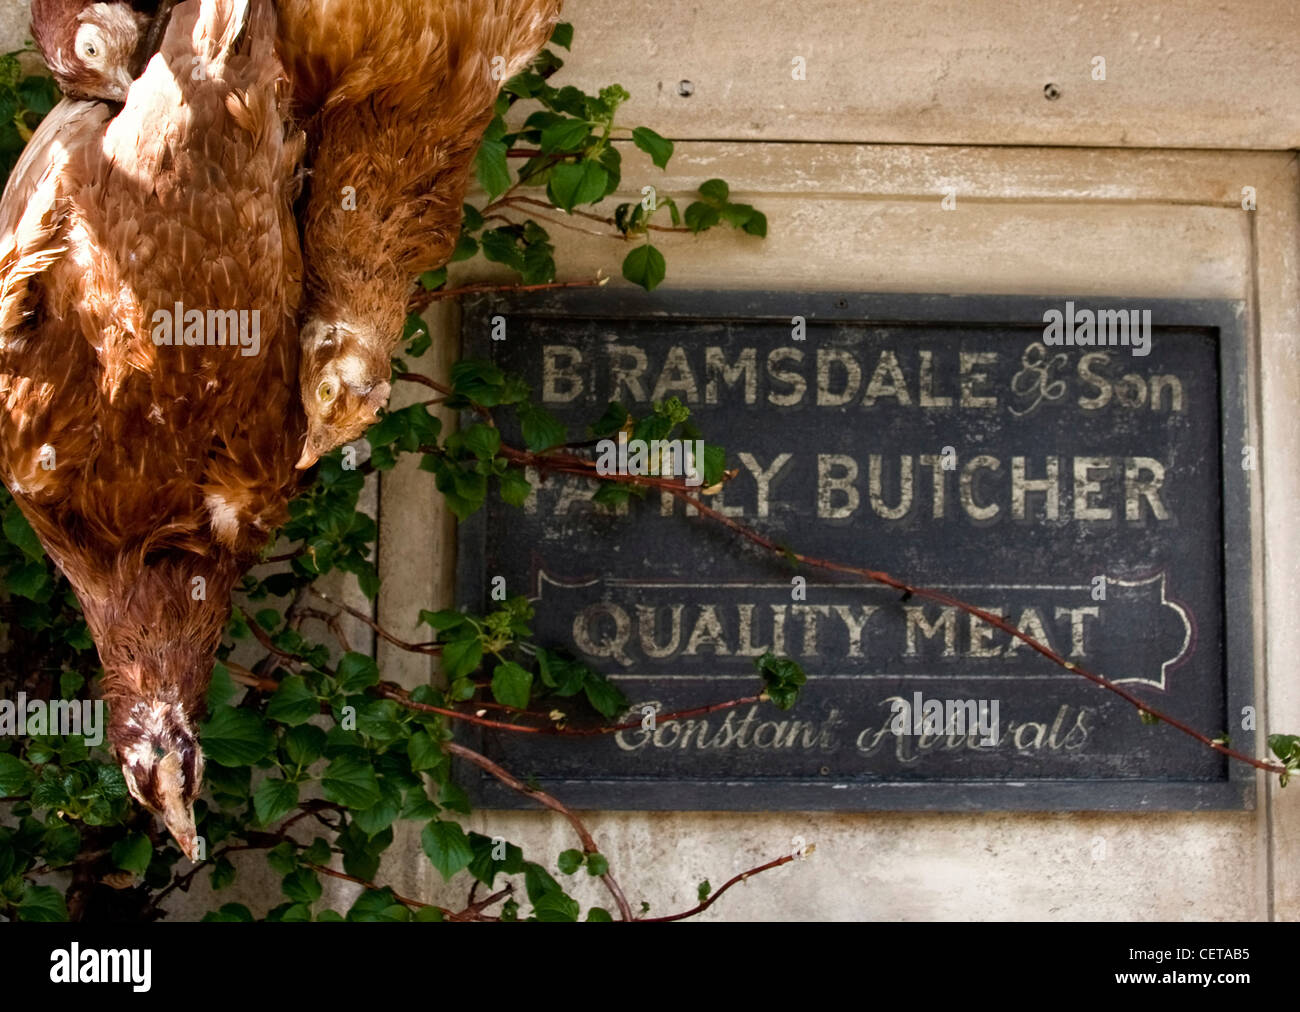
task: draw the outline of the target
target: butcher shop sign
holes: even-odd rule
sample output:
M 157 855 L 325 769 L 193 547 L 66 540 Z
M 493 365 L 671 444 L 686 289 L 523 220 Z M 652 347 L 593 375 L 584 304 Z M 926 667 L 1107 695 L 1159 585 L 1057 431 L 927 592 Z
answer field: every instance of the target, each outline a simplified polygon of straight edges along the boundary
M 1256 476 L 1246 420 L 1247 372 L 1241 304 L 1121 299 L 687 292 L 665 296 L 606 291 L 467 304 L 464 351 L 522 375 L 575 439 L 616 400 L 638 418 L 669 397 L 682 401 L 710 444 L 723 445 L 732 480 L 702 492 L 710 507 L 807 555 L 883 571 L 991 611 L 1072 662 L 1108 676 L 1156 707 L 1213 736 L 1252 737 L 1249 506 Z M 665 493 L 612 508 L 591 503 L 593 484 L 579 477 L 532 475 L 534 490 L 522 509 L 494 501 L 461 528 L 459 603 L 485 610 L 493 581 L 534 600 L 538 642 L 566 648 L 617 683 L 632 704 L 620 733 L 573 740 L 466 730 L 486 753 L 576 807 L 654 809 L 1065 809 L 1240 808 L 1254 804 L 1249 773 L 1166 726 L 1145 726 L 1132 706 L 1044 658 L 1001 628 L 952 606 L 785 563 Z M 756 693 L 755 659 L 769 651 L 796 660 L 809 678 L 792 710 L 758 701 L 673 722 L 657 716 Z M 480 805 L 511 807 L 517 795 L 475 779 Z

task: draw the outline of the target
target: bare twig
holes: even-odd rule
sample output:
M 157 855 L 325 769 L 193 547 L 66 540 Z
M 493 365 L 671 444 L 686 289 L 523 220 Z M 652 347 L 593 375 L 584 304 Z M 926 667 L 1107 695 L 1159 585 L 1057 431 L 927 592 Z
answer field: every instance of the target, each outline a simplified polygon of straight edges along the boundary
M 418 293 L 410 302 L 410 312 L 420 313 L 433 302 L 460 297 L 464 295 L 486 293 L 521 293 L 560 289 L 604 286 L 608 283 L 609 277 L 598 277 L 593 280 L 581 280 L 532 284 L 473 283 L 454 287 Z
M 523 196 L 514 196 L 500 201 L 511 207 L 522 204 L 550 210 L 559 210 L 550 203 Z M 615 218 L 575 209 L 568 213 L 612 226 L 617 230 L 617 223 Z M 693 233 L 691 228 L 683 226 L 664 226 L 644 223 L 644 227 L 651 230 L 664 232 Z M 621 231 L 616 231 L 613 236 L 619 238 L 627 238 Z M 549 218 L 545 220 L 560 224 L 564 223 Z M 606 235 L 610 233 L 594 233 L 600 235 Z
M 437 714 L 483 727 L 520 733 L 562 737 L 588 737 L 611 734 L 641 727 L 640 719 L 618 724 L 587 728 L 574 728 L 552 725 L 540 726 L 515 724 L 483 717 L 470 713 L 411 700 L 406 690 L 392 683 L 385 682 L 376 687 L 376 691 L 385 698 L 391 699 L 409 708 Z M 664 714 L 656 714 L 656 726 L 691 717 L 703 715 L 748 704 L 766 701 L 766 694 L 758 694 L 691 708 Z M 490 708 L 508 710 L 520 716 L 542 717 L 546 715 L 496 705 Z M 468 706 L 482 708 L 488 704 L 471 701 Z
M 384 628 L 363 612 L 344 603 L 335 600 L 313 588 L 311 592 L 315 597 L 340 609 L 367 626 L 384 639 L 403 650 L 411 652 L 434 655 L 440 654 L 442 649 L 438 644 L 416 644 L 405 641 L 396 636 Z
M 485 771 L 510 788 L 525 796 L 533 799 L 565 817 L 580 838 L 585 855 L 599 853 L 599 849 L 590 832 L 577 816 L 563 804 L 547 793 L 530 787 L 485 756 L 471 749 L 453 742 L 447 742 L 442 746 L 446 751 L 467 761 Z M 607 872 L 600 877 L 619 909 L 623 921 L 632 921 L 632 911 L 621 888 L 611 873 Z
M 753 876 L 786 864 L 796 859 L 796 855 L 790 854 L 750 869 L 735 876 L 695 907 L 680 913 L 661 917 L 636 919 L 641 923 L 670 922 L 685 919 L 696 915 L 707 909 L 733 886 L 748 879 Z M 811 854 L 815 848 L 811 845 L 805 849 L 804 854 Z

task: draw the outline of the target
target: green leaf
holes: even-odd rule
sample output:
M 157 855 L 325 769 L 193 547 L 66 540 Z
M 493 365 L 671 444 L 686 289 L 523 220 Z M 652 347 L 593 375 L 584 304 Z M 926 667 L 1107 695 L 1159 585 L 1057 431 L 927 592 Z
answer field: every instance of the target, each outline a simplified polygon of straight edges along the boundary
M 564 87 L 553 93 L 549 93 L 540 99 L 554 111 L 567 113 L 577 116 L 586 115 L 588 97 L 577 87 L 569 85 Z
M 584 856 L 582 851 L 574 849 L 569 849 L 561 852 L 557 860 L 557 866 L 562 873 L 568 875 L 573 875 L 583 863 Z
M 321 836 L 314 839 L 312 844 L 302 852 L 301 857 L 303 861 L 323 866 L 329 863 L 331 853 L 328 842 Z
M 201 743 L 205 757 L 213 762 L 232 767 L 252 765 L 267 757 L 274 745 L 274 737 L 259 714 L 250 710 L 222 707 L 214 712 L 210 720 L 201 726 Z
M 326 732 L 314 725 L 304 724 L 291 729 L 285 734 L 284 743 L 285 751 L 290 761 L 301 767 L 307 767 L 323 754 L 327 740 Z
M 806 681 L 806 675 L 800 666 L 791 659 L 778 656 L 770 651 L 755 659 L 755 665 L 762 676 L 766 686 L 765 691 L 769 698 L 779 709 L 788 710 L 793 706 L 797 699 L 799 689 Z
M 583 686 L 588 702 L 606 718 L 611 718 L 628 708 L 629 702 L 621 690 L 615 685 L 594 672 L 588 671 Z
M 111 846 L 111 858 L 116 867 L 142 876 L 147 869 L 153 856 L 153 847 L 148 837 L 141 833 L 132 833 L 116 841 Z
M 521 666 L 513 662 L 504 662 L 494 669 L 491 685 L 492 693 L 496 701 L 504 705 L 522 709 L 527 708 L 531 696 L 532 674 Z
M 609 144 L 599 153 L 598 160 L 606 171 L 607 179 L 603 196 L 609 196 L 617 190 L 621 181 L 621 167 L 622 157 L 620 151 L 615 147 Z
M 26 764 L 17 758 L 7 753 L 0 753 L 0 797 L 13 797 L 23 795 L 29 792 L 32 786 L 33 780 L 32 772 Z
M 38 562 L 44 560 L 44 551 L 36 535 L 15 501 L 11 500 L 3 513 L 3 532 L 8 541 L 16 547 L 31 560 Z
M 460 825 L 450 821 L 434 820 L 426 825 L 421 837 L 423 849 L 433 865 L 442 875 L 444 879 L 448 879 L 469 865 L 474 856 L 472 848 Z
M 213 673 L 207 692 L 207 703 L 210 710 L 225 705 L 239 690 L 233 681 L 226 666 L 219 661 L 214 664 Z
M 697 895 L 698 901 L 702 903 L 708 898 L 712 891 L 711 883 L 706 879 L 699 883 L 697 890 Z
M 723 179 L 713 178 L 702 183 L 698 191 L 706 201 L 719 205 L 725 204 L 729 197 L 729 186 Z
M 1267 737 L 1267 745 L 1277 758 L 1284 761 L 1295 758 L 1300 758 L 1300 736 L 1285 734 L 1272 734 Z
M 119 800 L 127 797 L 129 793 L 124 777 L 119 766 L 114 763 L 100 764 L 96 771 L 96 789 L 100 796 L 107 800 Z
M 419 277 L 419 284 L 427 291 L 435 291 L 443 287 L 446 283 L 448 279 L 447 269 L 444 267 L 434 271 L 425 271 Z
M 711 486 L 722 481 L 725 469 L 726 459 L 725 450 L 721 447 L 710 444 L 705 444 L 704 457 L 702 471 L 705 486 Z
M 587 866 L 588 874 L 593 877 L 599 877 L 608 873 L 609 868 L 607 859 L 602 855 L 598 853 L 594 853 L 587 856 Z
M 471 814 L 472 808 L 467 793 L 460 786 L 449 780 L 443 783 L 439 793 L 438 802 L 446 809 L 464 814 Z
M 480 423 L 476 423 L 459 433 L 465 447 L 479 459 L 486 460 L 493 458 L 499 450 L 501 441 L 499 432 L 496 428 Z
M 213 863 L 211 875 L 211 886 L 214 891 L 219 891 L 233 884 L 237 876 L 237 870 L 231 861 L 223 855 Z
M 522 434 L 528 449 L 534 452 L 541 452 L 563 443 L 566 438 L 566 427 L 547 408 L 526 401 L 515 408 L 520 420 Z
M 747 204 L 729 204 L 723 206 L 720 210 L 721 218 L 729 224 L 737 228 L 743 228 L 756 212 L 752 206 Z
M 435 768 L 441 763 L 442 753 L 440 748 L 427 731 L 419 730 L 412 733 L 407 743 L 408 758 L 413 771 L 421 771 Z
M 299 867 L 287 874 L 282 881 L 282 891 L 292 900 L 298 903 L 310 904 L 319 899 L 322 893 L 322 888 L 317 873 L 312 869 L 305 867 Z
M 412 919 L 409 909 L 397 901 L 391 889 L 386 888 L 381 890 L 366 890 L 357 900 L 347 914 L 346 920 L 350 922 L 408 922 Z
M 266 855 L 267 864 L 275 871 L 282 875 L 287 874 L 299 865 L 296 849 L 293 844 L 286 839 L 269 850 Z
M 548 196 L 556 207 L 571 212 L 577 205 L 594 203 L 605 196 L 608 179 L 608 172 L 599 162 L 587 159 L 575 164 L 567 163 L 556 166 L 548 186 Z
M 402 809 L 402 800 L 400 787 L 392 778 L 385 778 L 380 784 L 382 795 L 381 799 L 369 808 L 354 812 L 354 825 L 369 836 L 374 836 L 388 829 L 398 818 Z
M 43 854 L 46 864 L 50 867 L 60 867 L 74 861 L 81 849 L 82 838 L 76 826 L 59 821 L 48 827 L 45 833 L 43 843 Z M 0 856 L 0 882 L 9 876 L 4 867 L 5 861 Z
M 294 782 L 268 777 L 260 782 L 253 796 L 254 808 L 259 823 L 263 826 L 267 826 L 283 817 L 297 807 L 299 799 L 299 785 Z
M 541 133 L 540 144 L 543 150 L 550 153 L 572 152 L 583 146 L 590 134 L 590 124 L 583 120 L 562 117 L 545 128 Z
M 618 432 L 626 424 L 628 417 L 628 412 L 622 403 L 615 401 L 609 403 L 600 418 L 588 427 L 591 434 L 595 436 L 610 436 Z
M 62 97 L 58 88 L 53 80 L 43 74 L 28 75 L 18 86 L 18 93 L 23 105 L 29 110 L 41 116 L 48 114 Z
M 511 468 L 498 477 L 499 487 L 499 493 L 502 501 L 512 506 L 521 507 L 525 504 L 531 492 L 532 487 L 523 471 L 516 468 Z
M 721 218 L 721 212 L 716 208 L 701 202 L 692 202 L 686 209 L 684 218 L 686 226 L 697 233 L 717 225 Z
M 379 672 L 376 662 L 367 655 L 348 651 L 340 660 L 335 674 L 341 690 L 348 695 L 357 694 L 379 682 Z
M 580 911 L 578 903 L 574 900 L 561 892 L 548 892 L 537 900 L 534 904 L 534 914 L 540 922 L 576 922 Z
M 613 918 L 609 911 L 600 907 L 593 907 L 589 909 L 586 920 L 590 923 L 613 923 Z
M 491 262 L 501 263 L 521 273 L 524 266 L 522 252 L 519 248 L 516 234 L 505 228 L 497 228 L 482 233 L 481 246 L 484 257 Z M 473 400 L 486 406 L 495 406 L 496 400 L 484 398 L 481 393 L 477 394 L 462 390 L 459 384 L 454 384 L 454 388 L 459 392 L 463 392 Z M 453 381 L 456 376 L 453 368 Z
M 321 779 L 322 790 L 328 800 L 355 809 L 367 809 L 380 800 L 381 792 L 372 766 L 350 755 L 341 755 L 333 760 L 326 768 Z
M 449 680 L 454 680 L 468 675 L 478 668 L 482 658 L 482 646 L 477 634 L 470 638 L 454 641 L 444 644 L 442 652 L 442 671 Z
M 430 626 L 440 632 L 451 630 L 467 624 L 469 620 L 461 613 L 453 610 L 445 609 L 437 611 L 421 610 L 419 614 L 419 621 Z
M 68 914 L 62 893 L 50 886 L 26 885 L 21 901 L 17 908 L 18 919 L 27 922 L 67 922 Z
M 632 132 L 632 140 L 638 148 L 650 155 L 654 164 L 661 169 L 665 168 L 673 153 L 674 147 L 673 142 L 664 138 L 655 132 L 645 127 L 637 127 Z
M 41 562 L 30 562 L 26 564 L 10 568 L 6 576 L 6 586 L 10 593 L 38 603 L 43 603 L 49 600 L 53 593 L 54 586 L 51 580 L 45 564 Z
M 524 866 L 526 892 L 530 901 L 535 904 L 542 896 L 549 892 L 561 892 L 560 886 L 557 881 L 541 866 L 533 862 L 527 862 Z
M 569 23 L 561 22 L 556 24 L 551 37 L 550 43 L 568 50 L 570 49 L 573 37 L 573 26 Z
M 455 263 L 470 259 L 479 252 L 479 242 L 470 235 L 462 233 L 459 237 L 455 248 L 449 260 L 450 263 Z
M 537 655 L 540 675 L 544 684 L 554 690 L 556 696 L 569 697 L 580 692 L 591 671 L 583 665 L 554 651 L 539 649 Z
M 381 742 L 391 742 L 402 736 L 403 730 L 399 718 L 399 709 L 396 700 L 370 700 L 357 710 L 357 730 L 362 734 Z
M 203 916 L 202 921 L 210 923 L 252 923 L 254 918 L 250 910 L 241 903 L 229 903 L 224 905 L 216 911 L 210 911 Z
M 666 277 L 666 265 L 664 257 L 653 245 L 645 244 L 637 247 L 628 254 L 622 265 L 622 274 L 625 279 L 639 285 L 648 291 L 653 291 Z
M 282 679 L 278 689 L 269 702 L 267 708 L 267 717 L 291 726 L 304 723 L 321 712 L 320 700 L 308 686 L 306 681 L 301 675 L 289 675 Z
M 470 833 L 469 837 L 475 856 L 468 869 L 482 884 L 492 887 L 496 874 L 503 872 L 508 875 L 517 874 L 524 870 L 522 849 L 501 839 L 500 843 L 504 849 L 504 856 L 499 859 L 493 857 L 494 851 L 498 851 L 498 842 L 492 838 L 478 833 Z
M 62 699 L 70 700 L 76 697 L 78 692 L 84 687 L 85 677 L 81 672 L 70 670 L 60 672 L 60 695 Z
M 511 186 L 511 175 L 508 164 L 506 144 L 499 140 L 484 139 L 476 155 L 474 168 L 477 180 L 490 199 L 494 199 Z

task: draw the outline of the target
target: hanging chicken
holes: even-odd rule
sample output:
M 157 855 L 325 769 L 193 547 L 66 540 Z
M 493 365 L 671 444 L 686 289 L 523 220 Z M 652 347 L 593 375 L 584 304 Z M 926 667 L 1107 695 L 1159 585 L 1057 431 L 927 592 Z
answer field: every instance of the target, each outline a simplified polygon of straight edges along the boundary
M 104 668 L 103 691 L 111 710 L 109 736 L 135 799 L 159 814 L 186 854 L 195 857 L 193 803 L 203 784 L 203 759 L 196 734 L 216 650 L 229 615 L 231 589 L 285 516 L 304 426 L 296 392 L 301 261 L 292 211 L 302 139 L 285 127 L 286 82 L 273 51 L 275 23 L 271 0 L 189 0 L 176 6 L 160 52 L 130 89 L 123 108 L 66 99 L 46 118 L 25 151 L 0 206 L 0 475 L 80 600 Z
M 406 307 L 416 276 L 446 264 L 458 238 L 464 197 L 475 154 L 502 84 L 528 64 L 547 40 L 559 15 L 560 0 L 385 0 L 372 4 L 332 4 L 325 0 L 279 0 L 281 48 L 309 138 L 310 190 L 302 220 L 306 278 L 305 307 L 301 330 L 303 357 L 300 386 L 309 428 L 299 467 L 308 467 L 325 452 L 362 434 L 388 400 L 391 356 L 402 335 Z

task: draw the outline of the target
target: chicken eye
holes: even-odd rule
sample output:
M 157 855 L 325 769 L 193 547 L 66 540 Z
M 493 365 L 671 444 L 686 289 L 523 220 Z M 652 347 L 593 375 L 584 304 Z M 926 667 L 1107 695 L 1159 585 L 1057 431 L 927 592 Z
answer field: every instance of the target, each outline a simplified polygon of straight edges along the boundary
M 317 391 L 317 396 L 322 402 L 326 402 L 332 399 L 334 395 L 334 389 L 331 383 L 327 381 L 320 384 Z
M 92 42 L 88 42 L 83 45 L 83 55 L 93 58 L 98 55 L 97 47 Z
M 161 759 L 165 757 L 166 753 L 164 749 L 159 744 L 154 744 L 153 749 L 154 759 Z

